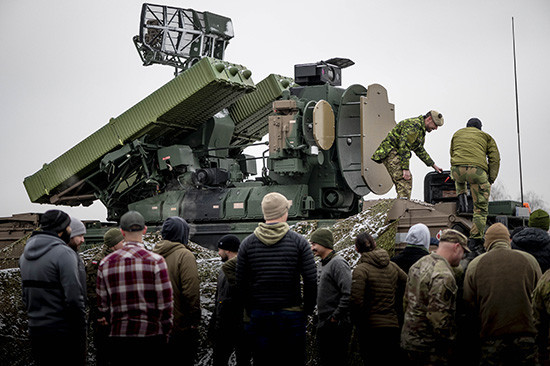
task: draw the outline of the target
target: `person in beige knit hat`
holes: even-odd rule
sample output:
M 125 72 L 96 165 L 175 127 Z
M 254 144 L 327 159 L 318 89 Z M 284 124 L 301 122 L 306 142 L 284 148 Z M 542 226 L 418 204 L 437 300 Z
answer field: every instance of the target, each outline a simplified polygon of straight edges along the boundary
M 282 218 L 286 214 L 288 214 L 291 204 L 285 196 L 281 194 L 276 192 L 272 192 L 265 195 L 261 203 L 262 210 L 264 217 L 265 221 L 275 221 Z M 286 221 L 287 217 L 282 221 Z
M 260 222 L 254 232 L 242 241 L 237 256 L 236 282 L 246 313 L 250 319 L 246 330 L 248 334 L 250 347 L 255 365 L 303 365 L 306 361 L 306 317 L 313 312 L 316 303 L 317 281 L 317 272 L 311 249 L 307 240 L 301 235 L 291 230 L 286 221 L 291 204 L 283 194 L 273 192 L 265 195 L 261 204 L 265 222 Z
M 540 267 L 536 260 L 531 254 L 521 251 L 511 249 L 509 230 L 501 223 L 495 223 L 488 228 L 485 234 L 484 248 L 488 251 L 473 259 L 466 270 L 464 285 L 464 300 L 472 316 L 468 319 L 478 319 L 481 339 L 481 364 L 491 364 L 532 365 L 536 364 L 537 351 L 535 340 L 536 332 L 531 305 L 531 295 L 539 279 L 542 275 Z

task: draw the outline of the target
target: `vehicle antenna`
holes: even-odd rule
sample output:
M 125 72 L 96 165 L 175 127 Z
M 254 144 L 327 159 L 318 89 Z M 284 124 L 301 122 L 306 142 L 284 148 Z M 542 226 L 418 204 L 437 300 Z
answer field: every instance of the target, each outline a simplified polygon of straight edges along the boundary
M 519 168 L 520 191 L 521 202 L 523 206 L 524 201 L 523 196 L 523 191 L 522 168 L 521 150 L 520 135 L 520 125 L 519 114 L 518 93 L 517 80 L 516 57 L 515 34 L 514 21 L 514 17 L 512 17 L 512 27 L 513 49 L 514 70 L 515 88 L 516 115 L 517 121 L 517 126 L 518 146 Z

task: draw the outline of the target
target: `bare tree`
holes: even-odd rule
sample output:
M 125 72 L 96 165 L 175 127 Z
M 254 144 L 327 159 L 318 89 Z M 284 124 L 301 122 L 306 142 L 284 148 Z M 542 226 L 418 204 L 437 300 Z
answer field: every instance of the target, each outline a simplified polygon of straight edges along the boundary
M 493 201 L 509 200 L 512 198 L 511 197 L 507 192 L 503 184 L 501 181 L 497 181 L 496 183 L 491 186 L 491 189 L 489 201 Z
M 531 211 L 533 211 L 537 209 L 542 209 L 548 212 L 549 211 L 548 207 L 549 207 L 548 203 L 544 201 L 544 198 L 539 194 L 533 191 L 529 191 L 524 194 L 524 202 L 529 203 L 529 205 L 531 209 Z M 520 198 L 518 198 L 519 202 Z

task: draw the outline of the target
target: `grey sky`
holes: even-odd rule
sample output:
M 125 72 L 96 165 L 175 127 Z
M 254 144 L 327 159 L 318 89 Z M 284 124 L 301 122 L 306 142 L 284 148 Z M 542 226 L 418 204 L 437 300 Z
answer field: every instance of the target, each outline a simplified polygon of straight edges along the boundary
M 271 73 L 293 77 L 293 64 L 319 61 L 333 57 L 351 58 L 357 64 L 343 71 L 343 85 L 381 83 L 388 91 L 390 102 L 394 104 L 397 121 L 436 109 L 445 115 L 445 126 L 427 136 L 425 147 L 439 166 L 449 170 L 449 144 L 452 134 L 474 116 L 482 120 L 484 130 L 494 137 L 500 149 L 502 161 L 498 179 L 512 196 L 520 196 L 512 49 L 511 17 L 515 17 L 524 191 L 535 191 L 550 203 L 549 181 L 550 133 L 548 113 L 544 110 L 548 99 L 550 44 L 550 2 L 546 0 L 496 1 L 367 1 L 200 1 L 160 1 L 155 3 L 218 13 L 233 19 L 235 34 L 226 51 L 226 60 L 244 65 L 253 72 L 253 81 L 258 82 Z M 31 204 L 23 185 L 23 180 L 101 127 L 171 79 L 174 70 L 161 66 L 143 67 L 131 39 L 138 33 L 141 1 L 75 1 L 1 0 L 0 5 L 0 92 L 1 150 L 0 217 L 25 212 L 43 212 L 52 206 Z M 431 170 L 413 155 L 411 169 L 414 177 L 413 198 L 423 199 L 423 176 Z M 63 209 L 82 219 L 105 219 L 105 210 L 99 202 L 88 208 Z

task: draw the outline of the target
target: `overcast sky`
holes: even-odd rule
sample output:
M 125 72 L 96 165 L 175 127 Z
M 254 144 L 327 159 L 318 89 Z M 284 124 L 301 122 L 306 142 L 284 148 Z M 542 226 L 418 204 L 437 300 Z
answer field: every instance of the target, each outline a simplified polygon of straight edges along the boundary
M 452 134 L 473 117 L 481 118 L 484 130 L 493 136 L 499 146 L 502 161 L 498 180 L 512 197 L 519 197 L 519 177 L 511 20 L 515 18 L 517 65 L 524 191 L 535 191 L 549 203 L 550 114 L 547 110 L 550 80 L 550 0 L 443 1 L 404 0 L 318 1 L 167 1 L 156 3 L 216 13 L 232 18 L 235 34 L 226 51 L 226 61 L 244 65 L 253 72 L 253 81 L 258 82 L 272 73 L 293 77 L 294 64 L 320 61 L 335 57 L 351 58 L 356 64 L 343 71 L 343 86 L 381 84 L 386 88 L 398 121 L 436 109 L 444 115 L 445 126 L 427 135 L 425 148 L 440 167 L 450 169 L 449 145 Z M 173 69 L 163 66 L 143 67 L 131 38 L 138 34 L 141 1 L 80 1 L 0 0 L 0 120 L 3 128 L 0 137 L 0 217 L 25 212 L 43 212 L 53 206 L 31 204 L 22 181 L 50 162 L 173 78 Z M 411 166 L 414 179 L 412 198 L 423 199 L 423 176 L 431 170 L 413 155 Z M 88 208 L 61 208 L 82 219 L 105 219 L 106 209 L 98 202 Z

